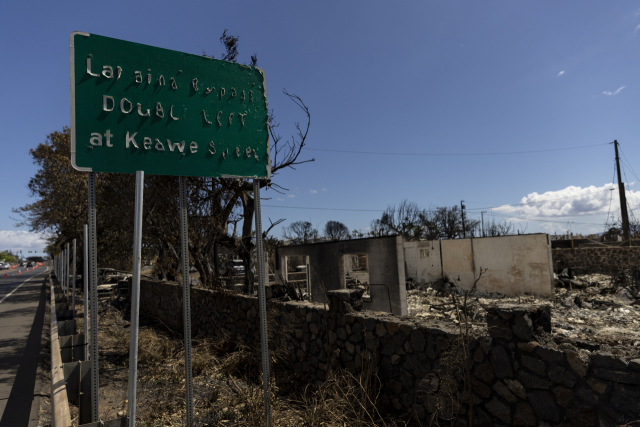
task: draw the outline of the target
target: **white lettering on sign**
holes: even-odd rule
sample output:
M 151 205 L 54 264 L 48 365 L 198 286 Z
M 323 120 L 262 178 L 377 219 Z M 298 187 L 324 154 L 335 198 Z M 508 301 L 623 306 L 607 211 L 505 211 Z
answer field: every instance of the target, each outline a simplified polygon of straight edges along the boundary
M 190 144 L 190 152 L 192 153 L 196 153 L 198 148 L 198 144 L 194 141 L 193 140 Z
M 160 102 L 157 102 L 155 109 L 156 115 L 161 118 L 164 118 L 164 114 L 163 109 Z
M 133 108 L 133 104 L 128 100 L 126 98 L 122 98 L 122 99 L 120 102 L 120 106 L 121 112 L 127 114 L 131 112 Z M 125 102 L 129 104 L 128 109 L 125 109 Z
M 103 111 L 113 111 L 115 104 L 113 97 L 107 95 L 103 95 Z M 111 102 L 111 107 L 109 108 L 108 104 L 109 99 Z
M 146 150 L 147 150 L 151 149 L 152 139 L 148 137 L 144 137 L 143 140 L 143 145 Z
M 171 81 L 171 86 L 173 90 L 177 90 L 177 84 L 174 78 L 173 77 L 169 80 Z
M 221 88 L 220 94 L 220 98 L 223 98 L 225 94 L 225 89 L 223 88 Z
M 232 119 L 234 115 L 234 113 L 230 113 L 228 120 L 229 127 L 232 123 Z
M 106 146 L 108 147 L 112 147 L 111 140 L 110 140 L 113 135 L 114 134 L 111 134 L 109 129 L 108 128 L 105 134 L 104 133 L 106 140 Z
M 156 150 L 161 151 L 165 151 L 165 150 L 164 146 L 160 140 L 156 138 L 155 140 L 156 142 L 155 146 Z
M 116 80 L 119 80 L 121 76 L 122 70 L 123 69 L 119 66 L 117 66 L 117 75 Z
M 204 119 L 207 124 L 212 124 L 212 122 L 208 120 L 206 114 L 205 110 L 202 110 L 203 115 Z
M 199 90 L 198 87 L 198 80 L 199 79 L 195 78 L 193 80 L 192 78 L 192 83 L 193 89 L 197 92 Z
M 172 104 L 170 111 L 170 116 L 172 120 L 176 120 L 176 121 L 180 119 L 173 116 L 173 106 Z
M 168 139 L 167 138 L 167 143 L 170 151 L 173 152 L 175 148 L 178 148 L 179 153 L 184 151 L 185 144 L 185 141 L 181 141 L 180 143 L 170 143 L 172 142 Z
M 231 98 L 234 98 L 236 95 L 236 90 L 233 88 L 231 88 Z
M 216 117 L 217 125 L 220 126 L 222 125 L 220 121 L 220 116 L 222 113 L 222 111 L 219 111 Z
M 140 71 L 135 71 L 135 82 L 138 83 L 142 83 L 142 76 Z
M 91 137 L 89 141 L 92 146 L 102 146 L 102 135 L 99 133 L 91 133 Z
M 103 68 L 102 75 L 107 78 L 109 79 L 113 78 L 113 70 L 111 66 L 107 65 L 106 64 Z
M 140 103 L 137 103 L 138 114 L 141 116 L 149 116 L 150 114 L 150 110 L 148 109 L 147 108 L 146 113 L 142 113 L 141 108 L 142 107 Z
M 208 150 L 210 154 L 215 154 L 216 152 L 215 148 L 214 143 L 213 141 L 210 141 L 209 145 L 210 149 Z
M 148 73 L 149 72 L 147 76 L 147 84 L 151 84 L 151 76 L 150 71 L 152 70 L 148 69 Z
M 244 126 L 244 118 L 247 114 L 238 113 L 239 117 L 240 115 L 241 122 L 241 126 Z
M 92 73 L 91 70 L 91 55 L 88 55 L 86 62 L 87 70 L 87 74 L 91 75 L 92 76 L 97 77 L 100 75 L 97 73 Z
M 139 148 L 135 140 L 135 136 L 137 135 L 137 132 L 133 133 L 130 137 L 128 130 L 126 136 L 126 148 L 129 148 L 129 143 L 134 144 L 132 145 L 136 147 L 134 148 Z
M 160 75 L 159 79 L 158 77 L 158 83 L 160 87 L 161 85 L 161 87 L 165 85 L 165 80 L 163 76 L 164 75 Z

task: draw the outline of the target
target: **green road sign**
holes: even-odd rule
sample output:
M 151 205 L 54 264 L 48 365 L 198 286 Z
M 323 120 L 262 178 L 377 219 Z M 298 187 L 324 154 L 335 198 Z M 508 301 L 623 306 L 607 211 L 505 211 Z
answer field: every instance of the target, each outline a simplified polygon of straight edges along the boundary
M 72 32 L 70 37 L 71 87 L 71 163 L 78 171 L 132 173 L 140 170 L 150 174 L 189 176 L 270 178 L 270 164 L 266 78 L 263 70 L 259 68 L 115 39 L 81 32 Z

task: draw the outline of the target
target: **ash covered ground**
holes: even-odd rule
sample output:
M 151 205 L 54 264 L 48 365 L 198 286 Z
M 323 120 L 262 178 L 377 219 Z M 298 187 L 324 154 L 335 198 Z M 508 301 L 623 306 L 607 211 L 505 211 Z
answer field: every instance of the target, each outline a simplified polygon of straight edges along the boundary
M 601 350 L 628 357 L 637 357 L 640 353 L 640 282 L 634 275 L 622 274 L 612 276 L 601 274 L 575 276 L 566 271 L 555 277 L 555 295 L 548 297 L 538 297 L 527 295 L 516 297 L 508 297 L 502 294 L 474 291 L 469 294 L 467 300 L 467 312 L 475 333 L 486 333 L 486 307 L 502 303 L 521 304 L 542 304 L 551 306 L 552 330 L 553 339 L 558 345 L 566 342 L 589 351 Z M 407 290 L 408 316 L 428 320 L 450 321 L 458 325 L 458 310 L 462 307 L 464 296 L 460 289 L 448 282 L 441 280 L 430 284 L 418 285 L 413 290 Z M 453 294 L 458 302 L 457 309 Z

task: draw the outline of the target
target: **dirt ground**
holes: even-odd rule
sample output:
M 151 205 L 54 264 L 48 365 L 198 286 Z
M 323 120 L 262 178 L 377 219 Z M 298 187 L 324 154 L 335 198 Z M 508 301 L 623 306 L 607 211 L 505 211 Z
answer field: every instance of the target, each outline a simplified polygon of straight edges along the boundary
M 529 295 L 517 297 L 507 297 L 498 293 L 473 292 L 468 300 L 471 316 L 476 332 L 481 332 L 485 324 L 486 311 L 484 307 L 499 303 L 507 303 L 548 304 L 552 310 L 552 332 L 556 343 L 569 342 L 590 351 L 603 350 L 633 358 L 640 356 L 640 299 L 640 295 L 633 280 L 628 277 L 597 274 L 569 277 L 568 273 L 555 280 L 555 295 L 545 298 L 539 298 Z M 451 288 L 446 283 L 437 282 L 430 284 L 416 286 L 416 289 L 407 291 L 408 315 L 420 318 L 446 320 L 456 323 L 456 310 L 451 295 Z

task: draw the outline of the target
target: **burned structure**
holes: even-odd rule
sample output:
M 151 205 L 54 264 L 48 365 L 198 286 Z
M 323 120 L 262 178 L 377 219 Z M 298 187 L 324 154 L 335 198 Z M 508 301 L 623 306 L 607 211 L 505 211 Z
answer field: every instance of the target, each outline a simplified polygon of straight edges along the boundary
M 364 308 L 375 311 L 383 311 L 402 316 L 407 315 L 406 294 L 406 283 L 425 284 L 445 277 L 454 282 L 462 289 L 469 289 L 478 279 L 477 289 L 486 292 L 496 292 L 511 296 L 524 295 L 548 296 L 553 294 L 554 286 L 550 240 L 547 234 L 525 235 L 431 241 L 405 242 L 401 236 L 391 236 L 287 246 L 276 249 L 276 283 L 288 282 L 290 273 L 306 272 L 306 278 L 302 281 L 311 302 L 324 302 L 326 291 L 344 289 L 360 285 L 366 289 L 363 299 Z M 487 270 L 480 278 L 480 269 Z
M 290 272 L 298 270 L 307 271 L 305 285 L 311 302 L 325 302 L 325 293 L 331 290 L 346 289 L 351 282 L 364 285 L 369 291 L 363 302 L 365 309 L 390 312 L 400 316 L 407 315 L 404 254 L 403 239 L 399 236 L 385 236 L 385 237 L 329 242 L 281 247 L 276 249 L 276 283 L 287 281 Z

